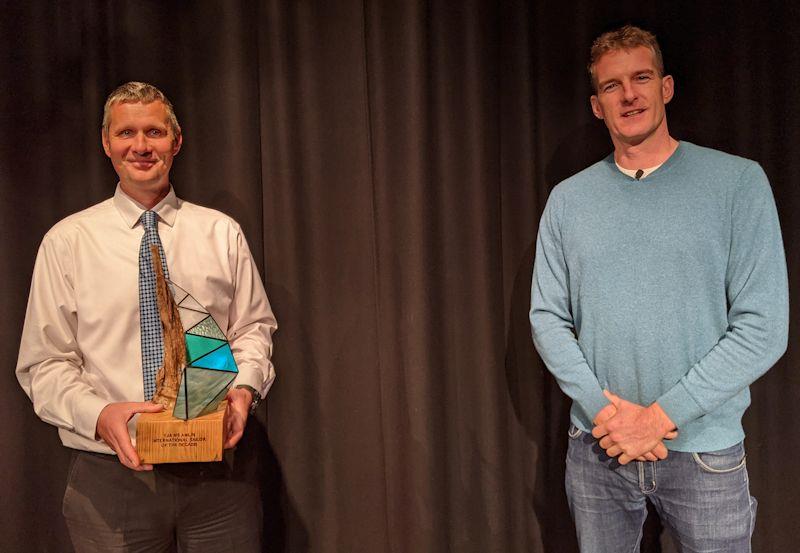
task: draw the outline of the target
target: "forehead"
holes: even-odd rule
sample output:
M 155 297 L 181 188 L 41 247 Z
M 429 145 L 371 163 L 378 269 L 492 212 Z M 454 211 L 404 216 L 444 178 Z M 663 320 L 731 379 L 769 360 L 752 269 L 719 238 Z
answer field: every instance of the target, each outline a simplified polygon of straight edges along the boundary
M 610 51 L 602 55 L 595 64 L 595 78 L 599 82 L 624 74 L 646 70 L 651 70 L 657 73 L 657 70 L 654 52 L 648 46 L 639 46 L 629 49 L 618 49 Z
M 109 111 L 110 119 L 110 126 L 114 127 L 122 125 L 149 124 L 149 125 L 160 124 L 167 126 L 168 118 L 166 107 L 161 101 L 156 100 L 148 103 L 138 102 L 119 102 L 112 104 Z

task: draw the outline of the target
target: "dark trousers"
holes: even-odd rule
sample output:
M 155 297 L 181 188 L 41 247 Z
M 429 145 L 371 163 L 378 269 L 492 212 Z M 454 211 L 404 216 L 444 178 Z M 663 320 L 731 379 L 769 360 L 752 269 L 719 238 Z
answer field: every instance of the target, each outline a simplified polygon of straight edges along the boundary
M 171 465 L 157 465 L 152 472 L 135 472 L 121 465 L 115 456 L 75 451 L 63 502 L 63 513 L 76 553 L 142 552 L 163 553 L 257 553 L 261 551 L 262 512 L 259 489 L 255 484 L 235 479 L 226 462 Z

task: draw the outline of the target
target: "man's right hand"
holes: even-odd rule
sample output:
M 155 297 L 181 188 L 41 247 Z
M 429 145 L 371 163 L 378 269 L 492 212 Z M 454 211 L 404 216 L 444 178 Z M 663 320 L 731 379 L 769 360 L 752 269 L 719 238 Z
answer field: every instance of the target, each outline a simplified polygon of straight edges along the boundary
M 662 441 L 659 444 L 652 450 L 637 458 L 638 461 L 657 461 L 667 458 L 667 450 Z M 598 412 L 592 422 L 596 426 L 603 424 L 618 413 L 614 403 L 610 403 Z M 607 450 L 614 445 L 607 434 L 600 442 L 600 446 Z M 666 436 L 667 439 L 671 439 L 677 436 L 677 432 Z
M 141 464 L 140 459 L 130 439 L 127 423 L 136 413 L 155 413 L 164 410 L 161 405 L 150 402 L 122 402 L 120 403 L 111 403 L 105 406 L 99 415 L 96 426 L 96 435 L 115 451 L 121 463 L 132 470 L 141 471 L 148 471 L 153 469 L 152 465 L 146 464 Z

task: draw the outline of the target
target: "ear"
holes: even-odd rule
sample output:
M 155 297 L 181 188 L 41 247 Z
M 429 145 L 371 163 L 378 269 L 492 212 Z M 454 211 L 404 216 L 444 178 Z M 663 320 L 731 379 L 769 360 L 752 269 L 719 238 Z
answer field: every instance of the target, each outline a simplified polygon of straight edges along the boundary
M 173 156 L 177 155 L 181 148 L 182 144 L 182 134 L 178 134 L 174 142 L 173 147 Z
M 111 155 L 110 146 L 108 134 L 105 130 L 101 129 L 101 142 L 105 153 L 110 159 Z
M 590 103 L 592 111 L 595 117 L 601 120 L 605 119 L 604 118 L 602 108 L 596 95 L 592 95 L 590 98 Z
M 670 102 L 674 95 L 674 81 L 672 75 L 667 75 L 662 78 L 662 94 L 665 105 Z

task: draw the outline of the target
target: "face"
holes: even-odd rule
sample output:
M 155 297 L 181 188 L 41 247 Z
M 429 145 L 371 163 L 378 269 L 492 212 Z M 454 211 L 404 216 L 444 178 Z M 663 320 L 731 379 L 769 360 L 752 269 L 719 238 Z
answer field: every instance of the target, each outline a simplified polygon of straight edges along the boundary
M 174 157 L 180 149 L 183 137 L 174 135 L 168 123 L 166 108 L 162 102 L 154 101 L 147 104 L 141 103 L 117 103 L 110 108 L 110 123 L 108 133 L 103 133 L 103 147 L 120 179 L 120 186 L 130 196 L 137 199 L 143 196 L 165 195 L 169 188 L 169 173 Z
M 591 97 L 592 111 L 596 117 L 603 120 L 615 145 L 638 145 L 653 136 L 662 133 L 668 137 L 665 112 L 665 106 L 672 98 L 674 91 L 674 84 L 671 76 L 660 77 L 657 69 L 652 51 L 643 45 L 629 50 L 617 50 L 606 53 L 595 63 L 595 77 L 598 84 L 597 93 Z

